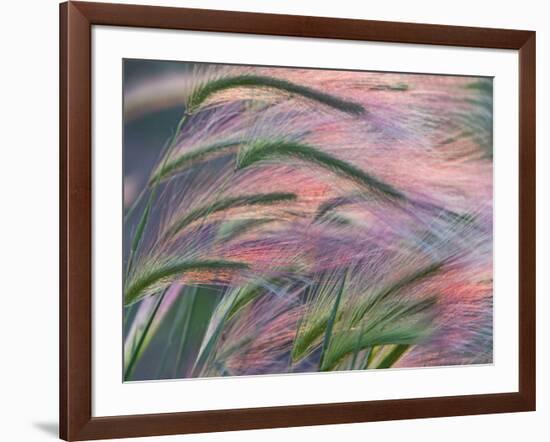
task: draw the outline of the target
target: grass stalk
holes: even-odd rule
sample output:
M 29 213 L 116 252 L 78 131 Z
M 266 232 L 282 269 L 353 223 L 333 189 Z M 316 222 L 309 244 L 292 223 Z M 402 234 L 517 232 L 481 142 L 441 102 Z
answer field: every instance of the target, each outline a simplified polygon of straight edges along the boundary
M 239 262 L 223 260 L 199 260 L 195 261 L 185 260 L 170 260 L 166 262 L 148 269 L 131 280 L 127 286 L 125 292 L 125 304 L 129 305 L 139 300 L 148 295 L 152 295 L 161 290 L 163 286 L 169 285 L 175 277 L 190 271 L 198 271 L 235 270 L 247 268 L 246 264 Z
M 164 347 L 157 372 L 156 378 L 161 379 L 166 367 L 166 363 L 177 332 L 181 327 L 182 320 L 185 319 L 185 316 L 188 312 L 186 306 L 188 298 L 184 297 L 185 287 L 184 287 L 179 290 L 177 299 L 175 304 L 172 308 L 176 307 L 177 309 L 169 334 L 168 339 Z
M 344 289 L 346 277 L 345 273 L 341 281 L 340 286 L 334 301 L 330 316 L 327 323 L 322 349 L 319 362 L 319 370 L 322 370 L 324 363 L 325 357 L 329 347 L 332 336 L 333 330 L 336 320 L 340 303 Z
M 367 346 L 365 355 L 362 363 L 359 369 L 364 370 L 368 369 L 373 357 L 373 347 L 368 347 Z
M 189 332 L 192 315 L 195 310 L 196 306 L 197 288 L 192 286 L 190 294 L 185 295 L 188 301 L 186 304 L 186 309 L 185 320 L 178 349 L 176 360 L 174 366 L 174 370 L 173 377 L 176 378 L 180 372 L 182 368 L 183 358 L 184 354 L 189 338 Z
M 365 113 L 363 106 L 355 102 L 322 92 L 312 88 L 296 84 L 286 80 L 265 76 L 244 74 L 244 75 L 232 76 L 211 80 L 195 90 L 188 100 L 188 106 L 189 112 L 195 112 L 210 97 L 219 92 L 235 88 L 246 88 L 267 89 L 274 90 L 304 98 L 324 105 L 348 114 L 355 115 L 360 115 Z
M 314 164 L 342 177 L 351 180 L 360 185 L 383 196 L 397 200 L 406 200 L 405 196 L 399 191 L 392 186 L 382 181 L 352 164 L 338 158 L 309 145 L 296 142 L 282 141 L 274 141 L 260 140 L 240 150 L 237 160 L 237 167 L 241 169 L 248 167 L 258 162 L 268 160 L 278 160 L 290 158 Z
M 275 193 L 258 194 L 230 197 L 224 199 L 220 199 L 208 205 L 198 207 L 188 212 L 182 217 L 174 221 L 166 230 L 162 236 L 164 241 L 175 236 L 186 227 L 198 220 L 206 217 L 214 213 L 225 211 L 231 209 L 249 206 L 256 206 L 269 205 L 284 202 L 292 201 L 296 199 L 296 195 L 292 193 Z
M 381 362 L 377 365 L 376 369 L 384 369 L 392 367 L 403 355 L 411 346 L 408 344 L 401 344 L 399 345 L 395 345 L 393 349 L 386 355 L 384 357 Z
M 154 203 L 160 182 L 160 177 L 155 180 L 155 181 L 149 193 L 149 197 L 145 208 L 140 219 L 137 229 L 133 237 L 130 249 L 128 263 L 126 271 L 126 276 L 128 277 L 132 270 L 135 257 L 138 251 L 146 228 L 149 220 L 151 210 Z M 187 112 L 180 120 L 167 148 L 161 163 L 161 173 L 165 166 L 176 144 L 178 136 L 187 119 Z
M 167 291 L 167 289 L 159 295 L 157 300 L 151 313 L 148 318 L 144 328 L 137 342 L 135 347 L 132 352 L 130 359 L 126 367 L 124 375 L 124 379 L 127 381 L 131 380 L 136 364 L 139 359 L 141 355 L 142 350 L 152 324 L 163 301 Z

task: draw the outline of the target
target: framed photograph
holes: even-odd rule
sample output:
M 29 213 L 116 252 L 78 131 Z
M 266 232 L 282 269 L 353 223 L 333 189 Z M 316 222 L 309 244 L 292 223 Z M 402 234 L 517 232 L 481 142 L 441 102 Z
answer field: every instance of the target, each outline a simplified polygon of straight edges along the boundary
M 97 3 L 68 2 L 60 5 L 60 269 L 60 438 L 82 440 L 207 432 L 535 410 L 535 32 L 525 31 Z

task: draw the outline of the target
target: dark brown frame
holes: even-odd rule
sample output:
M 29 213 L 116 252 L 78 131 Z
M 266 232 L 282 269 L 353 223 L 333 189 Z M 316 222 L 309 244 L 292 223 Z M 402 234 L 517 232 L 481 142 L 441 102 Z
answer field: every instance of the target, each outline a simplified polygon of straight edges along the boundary
M 60 438 L 67 440 L 79 440 L 315 425 L 525 411 L 535 410 L 535 65 L 535 31 L 524 31 L 328 18 L 96 3 L 68 2 L 60 5 Z M 519 392 L 460 396 L 260 408 L 104 417 L 92 417 L 91 249 L 92 245 L 91 216 L 92 187 L 91 174 L 91 25 L 107 25 L 290 36 L 507 49 L 519 50 L 519 254 Z

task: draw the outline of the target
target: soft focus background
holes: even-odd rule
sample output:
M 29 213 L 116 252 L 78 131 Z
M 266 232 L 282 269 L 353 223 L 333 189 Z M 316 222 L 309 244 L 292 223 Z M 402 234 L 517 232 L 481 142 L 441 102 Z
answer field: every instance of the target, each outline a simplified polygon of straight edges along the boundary
M 124 140 L 126 148 L 124 155 L 124 171 L 125 175 L 124 190 L 124 204 L 126 208 L 133 203 L 136 197 L 146 183 L 148 175 L 158 158 L 164 144 L 173 131 L 181 117 L 184 108 L 181 103 L 161 108 L 156 111 L 143 114 L 136 114 L 125 120 L 124 135 Z M 159 76 L 184 74 L 191 66 L 187 64 L 167 61 L 157 62 L 150 62 L 132 59 L 124 61 L 125 89 L 133 89 L 149 79 Z
M 30 0 L 1 5 L 5 23 L 1 30 L 3 61 L 0 86 L 3 99 L 4 123 L 2 127 L 2 138 L 0 186 L 4 203 L 0 236 L 3 284 L 6 313 L 0 324 L 3 338 L 1 374 L 4 419 L 0 434 L 5 441 L 41 441 L 57 439 L 58 313 L 58 155 L 58 65 L 58 1 Z M 142 441 L 251 442 L 256 441 L 305 440 L 328 441 L 339 439 L 361 440 L 460 441 L 494 440 L 498 441 L 545 440 L 550 418 L 550 382 L 545 374 L 550 370 L 550 353 L 546 345 L 550 332 L 550 323 L 544 318 L 550 309 L 550 275 L 545 269 L 550 261 L 550 235 L 545 227 L 550 225 L 550 201 L 546 189 L 550 189 L 550 151 L 544 147 L 550 145 L 550 87 L 547 79 L 550 75 L 550 35 L 548 5 L 538 0 L 526 0 L 522 2 L 465 0 L 455 4 L 433 1 L 360 2 L 349 0 L 334 2 L 275 0 L 149 0 L 150 4 L 358 18 L 478 26 L 533 29 L 537 31 L 537 59 L 538 225 L 538 374 L 538 411 L 534 413 L 476 416 L 345 425 L 137 439 Z M 144 3 L 139 0 L 121 3 Z

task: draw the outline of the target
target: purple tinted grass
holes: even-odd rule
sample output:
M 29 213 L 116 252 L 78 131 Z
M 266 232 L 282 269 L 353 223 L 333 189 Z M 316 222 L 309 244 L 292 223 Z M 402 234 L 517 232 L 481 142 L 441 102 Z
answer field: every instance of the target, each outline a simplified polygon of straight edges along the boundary
M 300 284 L 299 288 L 275 283 L 224 325 L 223 337 L 213 351 L 218 356 L 197 375 L 208 376 L 276 373 L 314 369 L 320 342 L 307 358 L 290 367 L 287 361 L 302 319 L 325 308 L 319 297 L 306 295 L 324 273 L 339 275 L 347 268 L 355 269 L 342 296 L 344 312 L 335 325 L 335 334 L 350 327 L 354 309 L 375 293 L 431 263 L 443 263 L 440 272 L 395 293 L 386 309 L 434 295 L 438 298 L 429 318 L 429 335 L 414 343 L 395 364 L 404 367 L 485 363 L 492 360 L 492 113 L 482 87 L 468 87 L 479 80 L 474 78 L 244 67 L 213 69 L 202 67 L 185 76 L 186 92 L 214 77 L 252 72 L 292 81 L 360 103 L 367 111 L 364 115 L 348 116 L 284 94 L 230 90 L 210 98 L 201 111 L 191 115 L 168 161 L 222 141 L 236 143 L 230 148 L 177 168 L 163 181 L 153 221 L 135 263 L 139 267 L 167 257 L 212 258 L 233 260 L 251 265 L 246 271 L 214 277 L 208 274 L 181 277 L 177 284 L 218 284 L 228 290 L 259 278 L 291 277 Z M 239 151 L 262 139 L 304 143 L 362 169 L 402 192 L 406 199 L 397 203 L 371 195 L 351 182 L 309 163 L 271 159 L 239 171 L 234 164 Z M 297 198 L 282 205 L 238 208 L 212 214 L 185 227 L 176 237 L 168 239 L 162 234 L 173 221 L 200 205 L 212 204 L 224 198 L 271 192 L 292 192 Z M 220 241 L 220 231 L 236 221 L 268 219 L 269 223 L 250 223 L 250 227 Z M 154 109 L 163 104 L 145 87 L 128 93 L 138 95 Z M 150 299 L 143 300 L 134 324 L 142 323 L 153 303 Z M 153 82 L 150 89 L 169 91 L 174 78 Z M 185 93 L 178 93 L 176 98 L 185 103 Z M 132 330 L 126 339 L 126 347 L 131 343 Z

